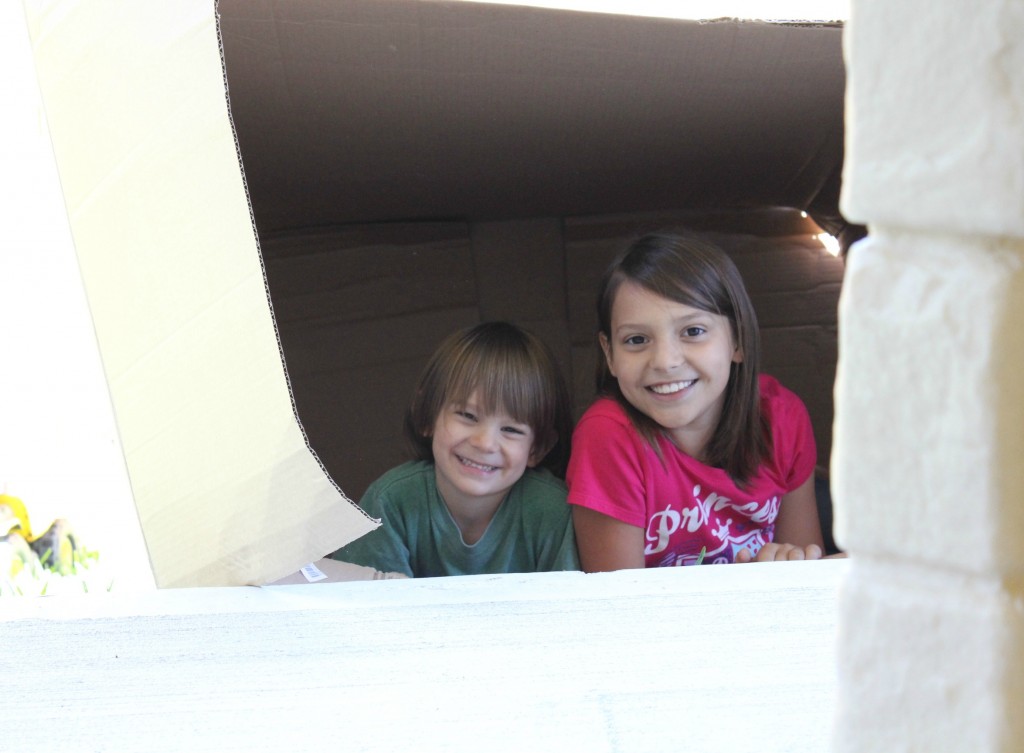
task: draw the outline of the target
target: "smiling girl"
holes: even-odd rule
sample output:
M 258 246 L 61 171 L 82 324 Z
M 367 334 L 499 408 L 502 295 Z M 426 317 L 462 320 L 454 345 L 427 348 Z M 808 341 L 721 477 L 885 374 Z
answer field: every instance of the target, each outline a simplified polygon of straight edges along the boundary
M 722 251 L 700 238 L 655 233 L 639 239 L 605 273 L 598 301 L 599 345 L 598 398 L 577 424 L 567 479 L 582 567 L 588 571 L 710 563 L 819 558 L 823 552 L 813 484 L 816 451 L 809 417 L 801 400 L 772 377 L 758 374 L 760 343 L 756 315 L 736 267 Z
M 571 429 L 571 415 L 567 387 L 549 351 L 538 338 L 512 324 L 492 321 L 454 334 L 444 341 L 425 367 L 406 415 L 404 431 L 417 459 L 388 471 L 368 488 L 359 504 L 369 516 L 381 519 L 381 526 L 332 555 L 336 559 L 413 577 L 579 569 L 565 484 L 553 474 L 564 470 Z

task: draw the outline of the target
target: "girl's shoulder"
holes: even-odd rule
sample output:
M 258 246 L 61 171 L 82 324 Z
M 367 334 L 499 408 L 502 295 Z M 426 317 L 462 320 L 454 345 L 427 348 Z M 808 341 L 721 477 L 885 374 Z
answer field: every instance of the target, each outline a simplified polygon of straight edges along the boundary
M 799 415 L 807 415 L 806 407 L 800 397 L 780 383 L 775 377 L 765 374 L 759 374 L 759 385 L 762 411 L 773 425 L 777 419 L 783 419 L 794 415 L 794 411 Z
M 586 410 L 577 423 L 577 429 L 584 425 L 594 427 L 604 424 L 610 423 L 625 427 L 631 428 L 631 422 L 623 407 L 614 398 L 604 397 L 598 397 Z
M 627 451 L 631 454 L 644 454 L 650 448 L 633 423 L 622 405 L 613 398 L 600 396 L 583 414 L 575 427 L 572 441 L 573 455 L 578 454 L 576 450 L 586 448 L 590 453 L 596 449 L 602 454 L 608 452 L 615 454 Z
M 769 375 L 761 375 L 760 380 L 762 413 L 769 425 L 772 437 L 772 466 L 785 477 L 786 483 L 801 482 L 812 472 L 816 463 L 816 446 L 809 412 L 800 397 Z

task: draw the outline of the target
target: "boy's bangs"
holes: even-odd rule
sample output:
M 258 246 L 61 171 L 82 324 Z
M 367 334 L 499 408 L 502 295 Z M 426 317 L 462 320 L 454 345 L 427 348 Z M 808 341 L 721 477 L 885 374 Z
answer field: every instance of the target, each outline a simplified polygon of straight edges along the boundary
M 452 374 L 446 392 L 446 403 L 465 404 L 475 390 L 480 404 L 478 408 L 490 414 L 503 411 L 518 422 L 526 424 L 535 429 L 543 424 L 542 420 L 543 408 L 540 404 L 540 395 L 544 394 L 544 386 L 538 383 L 536 368 L 521 358 L 516 358 L 509 354 L 478 353 L 467 358 Z

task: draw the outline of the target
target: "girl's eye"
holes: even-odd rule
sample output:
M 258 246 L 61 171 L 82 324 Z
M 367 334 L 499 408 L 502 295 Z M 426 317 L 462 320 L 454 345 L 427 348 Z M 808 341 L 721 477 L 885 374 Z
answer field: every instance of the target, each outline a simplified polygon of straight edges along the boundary
M 508 434 L 522 436 L 526 434 L 526 432 L 524 429 L 514 426 L 502 426 L 502 431 Z
M 641 335 L 633 335 L 624 339 L 624 344 L 632 346 L 637 346 L 642 345 L 646 342 L 646 338 Z
M 458 416 L 468 421 L 475 421 L 477 417 L 473 413 L 463 410 L 456 410 L 455 413 Z
M 702 327 L 696 326 L 691 326 L 684 329 L 684 335 L 687 337 L 698 337 L 707 331 Z

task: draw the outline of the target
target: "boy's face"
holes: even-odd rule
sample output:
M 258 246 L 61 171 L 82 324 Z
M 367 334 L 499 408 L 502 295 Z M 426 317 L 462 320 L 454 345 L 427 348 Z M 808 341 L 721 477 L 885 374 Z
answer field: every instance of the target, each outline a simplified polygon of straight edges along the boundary
M 489 415 L 482 410 L 478 392 L 474 390 L 464 405 L 447 404 L 436 419 L 432 435 L 432 447 L 438 487 L 448 506 L 469 503 L 492 503 L 496 506 L 525 471 L 537 463 L 533 457 L 534 433 L 529 425 L 516 421 L 502 410 Z

